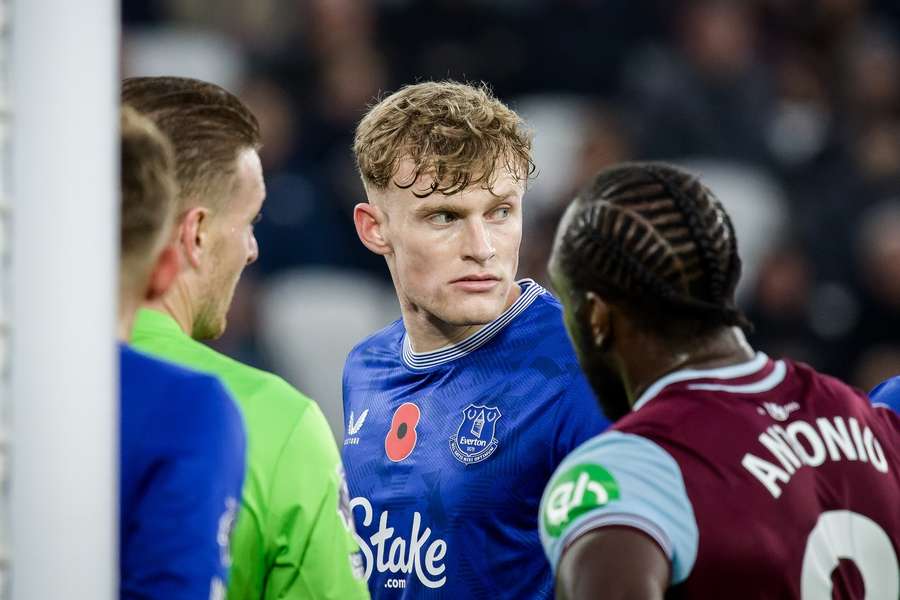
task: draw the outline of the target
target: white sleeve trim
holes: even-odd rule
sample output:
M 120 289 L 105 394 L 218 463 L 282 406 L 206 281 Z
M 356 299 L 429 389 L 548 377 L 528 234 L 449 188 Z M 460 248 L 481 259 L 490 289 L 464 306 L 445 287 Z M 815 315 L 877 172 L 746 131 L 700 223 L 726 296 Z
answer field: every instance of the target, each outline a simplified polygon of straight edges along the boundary
M 579 538 L 592 531 L 606 527 L 615 526 L 625 526 L 636 529 L 646 534 L 654 540 L 663 551 L 667 559 L 671 562 L 673 554 L 673 545 L 668 535 L 654 522 L 639 515 L 627 513 L 606 513 L 587 518 L 564 537 L 561 544 L 563 553 Z

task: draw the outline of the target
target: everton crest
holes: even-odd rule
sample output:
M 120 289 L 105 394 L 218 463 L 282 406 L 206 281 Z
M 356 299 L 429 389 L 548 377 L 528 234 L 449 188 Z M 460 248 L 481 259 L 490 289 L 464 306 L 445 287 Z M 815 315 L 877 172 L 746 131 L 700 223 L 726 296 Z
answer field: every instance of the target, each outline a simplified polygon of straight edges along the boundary
M 481 405 L 470 404 L 463 410 L 462 421 L 456 434 L 450 437 L 450 448 L 455 458 L 466 465 L 478 463 L 490 457 L 495 451 L 499 442 L 495 435 L 495 428 L 498 419 L 502 416 L 498 408 Z

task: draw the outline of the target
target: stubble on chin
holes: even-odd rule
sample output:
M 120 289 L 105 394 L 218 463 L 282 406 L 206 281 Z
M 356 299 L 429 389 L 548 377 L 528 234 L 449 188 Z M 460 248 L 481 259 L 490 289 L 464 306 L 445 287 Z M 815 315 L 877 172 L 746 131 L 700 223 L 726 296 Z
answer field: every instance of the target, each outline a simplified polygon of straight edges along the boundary
M 615 421 L 631 412 L 631 408 L 626 389 L 620 376 L 598 360 L 594 360 L 585 370 L 585 375 L 595 394 L 601 409 L 608 419 Z
M 231 305 L 237 282 L 236 280 L 230 287 L 226 288 L 224 282 L 212 283 L 205 291 L 200 310 L 196 314 L 192 331 L 192 338 L 199 340 L 216 340 L 224 334 L 227 323 L 227 314 Z
M 493 296 L 489 298 L 464 298 L 456 299 L 450 298 L 444 305 L 443 316 L 442 320 L 450 325 L 461 327 L 486 325 L 498 318 L 508 307 L 506 302 L 507 293 L 505 293 L 500 297 Z
M 580 365 L 585 377 L 592 389 L 601 410 L 608 419 L 615 421 L 631 412 L 631 406 L 624 383 L 618 372 L 611 366 L 600 351 L 594 345 L 588 328 L 579 322 L 578 330 L 573 337 L 573 344 L 576 348 Z
M 224 333 L 226 322 L 226 318 L 224 314 L 220 314 L 215 308 L 208 307 L 198 313 L 192 331 L 192 337 L 196 340 L 206 341 L 218 339 Z

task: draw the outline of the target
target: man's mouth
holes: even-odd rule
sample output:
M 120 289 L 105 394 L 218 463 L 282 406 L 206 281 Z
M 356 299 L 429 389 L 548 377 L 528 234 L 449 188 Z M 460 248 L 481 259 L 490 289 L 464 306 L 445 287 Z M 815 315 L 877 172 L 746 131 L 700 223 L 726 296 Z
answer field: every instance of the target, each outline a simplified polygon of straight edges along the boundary
M 467 276 L 451 281 L 451 285 L 467 292 L 480 293 L 487 292 L 491 290 L 500 282 L 500 278 L 494 275 L 488 274 L 476 274 Z

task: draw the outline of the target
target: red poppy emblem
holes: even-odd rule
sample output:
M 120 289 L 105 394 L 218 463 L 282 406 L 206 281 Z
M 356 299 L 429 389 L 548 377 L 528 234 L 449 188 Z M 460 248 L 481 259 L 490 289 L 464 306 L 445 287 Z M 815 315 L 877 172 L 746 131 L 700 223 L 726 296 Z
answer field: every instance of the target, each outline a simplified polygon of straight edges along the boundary
M 419 422 L 421 414 L 419 409 L 415 404 L 407 402 L 401 405 L 395 412 L 392 419 L 390 430 L 385 440 L 385 450 L 389 459 L 395 462 L 402 461 L 411 454 L 417 442 L 417 435 L 416 428 Z

